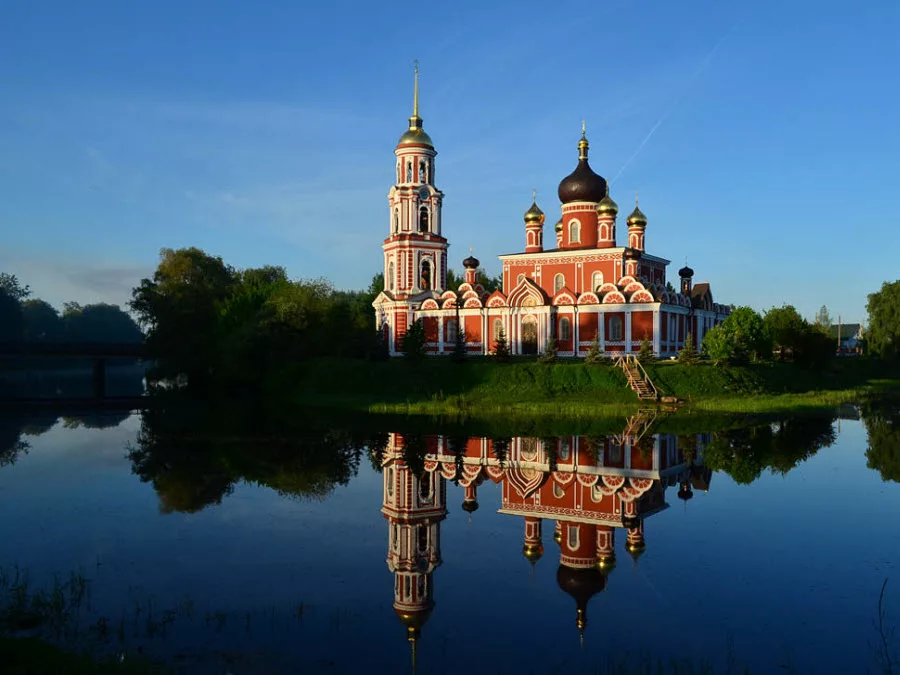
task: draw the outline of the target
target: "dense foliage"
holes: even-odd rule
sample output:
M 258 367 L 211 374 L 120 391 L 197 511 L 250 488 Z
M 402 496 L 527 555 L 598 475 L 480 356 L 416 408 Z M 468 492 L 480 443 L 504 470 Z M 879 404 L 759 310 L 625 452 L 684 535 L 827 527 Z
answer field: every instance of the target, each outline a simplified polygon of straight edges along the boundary
M 702 340 L 703 352 L 715 363 L 727 362 L 741 364 L 769 358 L 771 354 L 771 339 L 761 316 L 750 307 L 738 307 L 719 325 L 708 331 Z
M 836 342 L 829 336 L 830 318 L 824 305 L 817 315 L 818 319 L 817 323 L 811 324 L 800 316 L 796 309 L 789 304 L 778 308 L 773 308 L 765 313 L 764 324 L 780 360 L 790 359 L 803 366 L 820 368 L 826 365 L 834 355 L 837 347 Z
M 895 360 L 900 356 L 900 280 L 889 283 L 885 282 L 880 290 L 868 296 L 867 308 L 868 316 L 867 343 L 871 353 L 884 359 Z
M 116 305 L 101 303 L 82 305 L 73 302 L 65 303 L 62 314 L 45 300 L 30 298 L 31 292 L 27 285 L 22 285 L 14 275 L 0 273 L 0 342 L 54 343 L 73 342 L 140 343 L 143 339 L 143 334 L 134 319 Z
M 900 482 L 900 404 L 896 401 L 887 401 L 880 404 L 866 406 L 864 420 L 868 438 L 868 446 L 866 452 L 867 463 L 868 467 L 879 471 L 883 480 Z
M 371 303 L 384 284 L 376 277 L 368 292 L 338 292 L 324 279 L 291 281 L 282 267 L 237 270 L 197 248 L 179 250 L 163 249 L 154 277 L 143 280 L 134 291 L 130 305 L 147 333 L 147 349 L 157 360 L 156 377 L 171 378 L 184 375 L 193 386 L 226 383 L 237 388 L 253 387 L 287 362 L 325 356 L 373 356 L 383 351 L 374 329 Z

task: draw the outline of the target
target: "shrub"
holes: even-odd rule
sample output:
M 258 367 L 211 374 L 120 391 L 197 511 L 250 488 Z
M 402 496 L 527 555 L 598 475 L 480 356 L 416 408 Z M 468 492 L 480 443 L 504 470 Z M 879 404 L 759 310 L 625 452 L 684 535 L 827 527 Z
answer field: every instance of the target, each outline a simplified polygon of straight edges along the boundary
M 600 347 L 599 336 L 591 345 L 585 357 L 585 363 L 592 364 L 600 364 L 606 361 L 606 359 Z
M 542 363 L 554 363 L 557 359 L 557 344 L 555 338 L 550 338 L 547 342 L 544 352 L 538 357 L 538 361 Z
M 403 351 L 406 358 L 413 361 L 419 360 L 425 356 L 425 343 L 426 339 L 424 326 L 421 320 L 417 320 L 408 328 L 402 344 Z
M 510 357 L 508 342 L 503 328 L 501 326 L 494 344 L 494 358 L 498 361 L 507 361 Z
M 655 360 L 655 356 L 652 343 L 646 336 L 641 342 L 638 358 L 642 363 L 648 363 Z
M 685 365 L 692 365 L 696 363 L 699 357 L 699 355 L 694 345 L 692 334 L 688 332 L 685 338 L 685 342 L 683 347 L 678 354 L 678 361 Z

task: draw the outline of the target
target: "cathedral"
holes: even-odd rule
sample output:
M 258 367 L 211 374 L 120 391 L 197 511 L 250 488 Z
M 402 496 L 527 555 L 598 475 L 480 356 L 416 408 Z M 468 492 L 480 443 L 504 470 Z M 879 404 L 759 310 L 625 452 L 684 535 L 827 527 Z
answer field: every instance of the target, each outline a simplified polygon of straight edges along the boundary
M 418 113 L 418 68 L 415 76 L 413 114 L 396 147 L 396 183 L 388 192 L 390 233 L 383 243 L 384 290 L 374 301 L 377 328 L 382 331 L 391 355 L 402 354 L 405 332 L 416 320 L 423 323 L 428 354 L 451 354 L 460 334 L 470 355 L 490 355 L 502 331 L 513 355 L 538 354 L 554 339 L 558 357 L 583 357 L 594 343 L 610 357 L 639 351 L 642 341 L 650 341 L 657 357 L 675 356 L 690 333 L 698 349 L 706 332 L 724 320 L 730 308 L 714 302 L 709 283 L 693 283 L 694 271 L 686 266 L 680 269 L 677 287 L 667 280 L 668 260 L 645 251 L 648 219 L 637 205 L 626 219 L 625 247 L 617 244 L 618 205 L 611 198 L 608 182 L 588 165 L 589 143 L 583 126 L 576 168 L 558 184 L 561 214 L 554 226 L 550 247 L 545 247 L 545 214 L 534 201 L 524 214 L 524 251 L 498 256 L 502 264 L 502 289 L 489 293 L 478 282 L 479 261 L 471 255 L 464 260 L 465 280 L 456 291 L 447 288 L 448 240 L 444 235 L 441 211 L 444 195 L 435 185 L 435 147 Z

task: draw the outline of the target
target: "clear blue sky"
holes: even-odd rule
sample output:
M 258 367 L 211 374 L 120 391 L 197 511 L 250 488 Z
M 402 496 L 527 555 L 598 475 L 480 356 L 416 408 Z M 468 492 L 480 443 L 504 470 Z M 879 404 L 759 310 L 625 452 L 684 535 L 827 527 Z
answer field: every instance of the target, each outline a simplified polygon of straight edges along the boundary
M 326 276 L 341 288 L 364 287 L 381 267 L 380 245 L 389 228 L 386 196 L 394 175 L 393 149 L 411 111 L 412 59 L 421 60 L 421 114 L 438 150 L 436 177 L 445 198 L 444 223 L 453 261 L 464 258 L 470 245 L 491 273 L 499 271 L 496 255 L 523 249 L 522 216 L 534 187 L 551 224 L 559 214 L 556 184 L 574 168 L 581 120 L 586 118 L 593 168 L 613 181 L 613 195 L 626 215 L 636 189 L 648 218 L 647 251 L 671 259 L 670 279 L 687 257 L 699 280 L 710 280 L 717 300 L 762 308 L 792 302 L 808 317 L 823 303 L 847 322 L 864 318 L 865 295 L 898 276 L 900 157 L 900 3 L 893 1 L 687 1 L 374 3 L 270 1 L 5 2 L 0 17 L 0 270 L 14 272 L 49 301 L 125 301 L 139 278 L 153 271 L 160 248 L 196 245 L 238 267 L 281 263 L 293 277 Z

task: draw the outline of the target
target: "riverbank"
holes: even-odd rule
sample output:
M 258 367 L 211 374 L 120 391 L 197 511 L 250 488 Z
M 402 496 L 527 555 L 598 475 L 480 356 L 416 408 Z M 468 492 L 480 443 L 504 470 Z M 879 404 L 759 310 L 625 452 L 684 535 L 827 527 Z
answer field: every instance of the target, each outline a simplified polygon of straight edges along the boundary
M 448 359 L 426 359 L 416 364 L 399 359 L 382 362 L 342 359 L 320 359 L 290 367 L 275 386 L 278 396 L 286 396 L 298 404 L 342 408 L 362 412 L 419 415 L 485 416 L 564 416 L 570 418 L 629 415 L 646 405 L 628 387 L 623 371 L 613 366 L 568 362 L 545 364 L 528 361 L 498 363 L 485 359 L 473 359 L 457 364 Z M 687 366 L 674 362 L 657 362 L 645 366 L 662 396 L 678 398 L 680 408 L 701 412 L 752 414 L 813 411 L 862 400 L 873 395 L 900 391 L 900 374 L 886 370 L 883 364 L 865 359 L 840 359 L 825 371 L 810 371 L 788 363 L 768 363 L 743 366 L 716 366 L 706 363 Z

